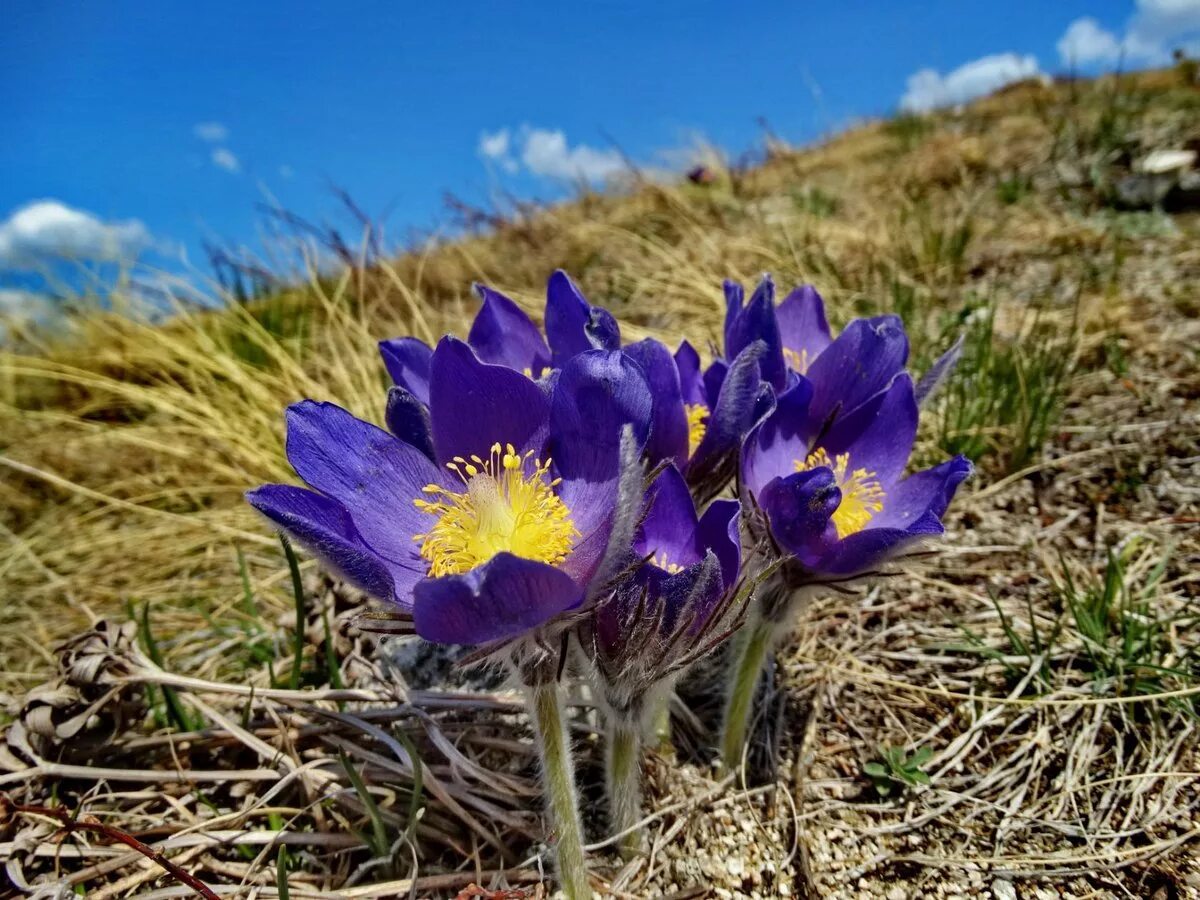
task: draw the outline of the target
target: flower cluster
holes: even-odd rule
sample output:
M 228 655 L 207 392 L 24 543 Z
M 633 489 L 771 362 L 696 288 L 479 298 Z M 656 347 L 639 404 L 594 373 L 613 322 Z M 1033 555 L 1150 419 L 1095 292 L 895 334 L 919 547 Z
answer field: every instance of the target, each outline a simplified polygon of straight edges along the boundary
M 817 291 L 802 286 L 776 305 L 771 278 L 764 278 L 747 301 L 741 286 L 727 281 L 723 343 L 706 369 L 687 340 L 673 351 L 652 338 L 623 346 L 615 317 L 589 303 L 565 274 L 557 271 L 548 283 L 543 332 L 512 300 L 486 287 L 477 288 L 483 302 L 465 342 L 447 335 L 433 348 L 410 336 L 379 344 L 390 377 L 385 431 L 332 404 L 304 400 L 287 410 L 287 456 L 308 488 L 268 484 L 247 494 L 252 505 L 341 576 L 410 619 L 417 635 L 435 642 L 474 644 L 509 663 L 526 688 L 543 756 L 548 801 L 558 835 L 559 870 L 568 897 L 589 896 L 558 683 L 561 648 L 577 647 L 608 719 L 610 810 L 625 851 L 637 848 L 639 736 L 682 670 L 740 628 L 726 714 L 725 761 L 737 764 L 759 670 L 797 595 L 874 572 L 942 529 L 940 518 L 971 465 L 962 457 L 905 477 L 921 400 L 954 365 L 953 349 L 917 384 L 906 371 L 908 339 L 895 316 L 854 321 L 834 338 Z

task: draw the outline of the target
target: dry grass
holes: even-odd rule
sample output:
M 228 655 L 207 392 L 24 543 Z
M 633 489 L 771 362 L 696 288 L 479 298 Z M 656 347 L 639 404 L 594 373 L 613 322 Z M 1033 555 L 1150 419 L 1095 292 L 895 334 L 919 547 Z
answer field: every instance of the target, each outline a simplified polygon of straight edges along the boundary
M 1103 179 L 1080 180 L 1070 166 L 1118 170 L 1136 150 L 1194 139 L 1198 95 L 1159 73 L 1118 82 L 1013 89 L 955 115 L 865 125 L 811 149 L 784 152 L 708 186 L 643 184 L 495 223 L 490 231 L 387 261 L 369 260 L 260 300 L 214 312 L 182 307 L 165 326 L 133 314 L 81 313 L 61 335 L 0 354 L 0 544 L 2 685 L 30 742 L 0 766 L 43 766 L 6 779 L 36 801 L 61 782 L 60 798 L 143 834 L 232 895 L 272 896 L 278 867 L 291 872 L 294 896 L 454 895 L 467 872 L 507 869 L 510 884 L 538 878 L 528 743 L 508 700 L 474 693 L 458 709 L 433 706 L 376 663 L 372 648 L 336 626 L 343 609 L 329 593 L 309 609 L 305 672 L 311 684 L 338 679 L 375 699 L 344 701 L 356 720 L 384 715 L 446 785 L 445 798 L 426 785 L 420 824 L 408 815 L 415 782 L 406 753 L 337 712 L 336 694 L 299 699 L 270 692 L 292 659 L 290 579 L 277 545 L 240 499 L 250 485 L 290 478 L 282 452 L 282 407 L 303 396 L 330 399 L 379 420 L 385 379 L 373 345 L 380 337 L 462 331 L 474 307 L 469 283 L 486 280 L 539 315 L 545 276 L 560 265 L 621 318 L 628 334 L 715 338 L 721 315 L 720 279 L 771 271 L 781 284 L 815 281 L 838 322 L 869 311 L 896 310 L 908 321 L 918 370 L 958 331 L 968 331 L 968 364 L 925 420 L 918 456 L 969 447 L 982 469 L 954 510 L 946 553 L 921 575 L 882 582 L 863 599 L 830 598 L 805 611 L 794 644 L 780 653 L 779 695 L 792 707 L 783 729 L 764 719 L 784 790 L 727 791 L 704 765 L 652 763 L 654 852 L 624 867 L 600 855 L 596 875 L 619 896 L 648 898 L 706 886 L 721 896 L 777 896 L 782 887 L 819 896 L 1004 895 L 991 880 L 1017 881 L 1026 896 L 1186 895 L 1197 821 L 1197 510 L 1199 227 L 1194 215 L 1117 214 L 1105 208 Z M 1080 585 L 1103 574 L 1110 551 L 1126 554 L 1122 581 L 1143 603 L 1134 618 L 1163 624 L 1151 662 L 1135 661 L 1140 684 L 1096 675 L 1095 651 L 1064 598 L 1063 569 Z M 159 874 L 109 846 L 53 845 L 54 825 L 25 819 L 3 846 L 30 879 L 59 869 L 94 896 L 180 896 L 169 885 L 144 893 Z M 100 620 L 147 606 L 168 677 L 107 625 L 106 668 L 80 667 L 50 647 Z M 862 770 L 885 745 L 929 749 L 932 784 L 880 802 Z M 385 834 L 403 850 L 389 883 L 372 857 L 372 812 L 346 780 L 336 750 L 356 760 L 379 803 Z M 75 740 L 57 728 L 86 710 L 109 743 Z M 172 735 L 164 678 L 201 730 Z M 210 789 L 165 778 L 175 768 L 228 771 Z M 140 769 L 149 782 L 67 769 L 58 764 Z M 585 762 L 596 758 L 592 721 L 577 720 Z M 256 685 L 250 700 L 229 685 Z

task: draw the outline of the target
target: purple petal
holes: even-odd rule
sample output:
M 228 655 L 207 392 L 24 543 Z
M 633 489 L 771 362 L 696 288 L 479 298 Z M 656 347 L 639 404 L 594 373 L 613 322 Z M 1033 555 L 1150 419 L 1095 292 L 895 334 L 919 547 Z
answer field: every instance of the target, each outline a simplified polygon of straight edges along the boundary
M 826 317 L 823 299 L 812 285 L 804 285 L 795 289 L 778 307 L 776 313 L 783 347 L 800 356 L 810 365 L 832 342 L 831 332 Z
M 668 562 L 685 568 L 700 561 L 704 551 L 697 546 L 696 534 L 698 521 L 691 494 L 683 477 L 674 466 L 667 466 L 655 479 L 647 490 L 647 502 L 645 515 L 635 535 L 634 548 L 639 556 L 665 557 Z
M 841 502 L 841 493 L 830 470 L 822 467 L 778 478 L 767 484 L 757 497 L 758 504 L 766 515 L 772 534 L 781 547 L 806 564 L 824 551 L 836 533 L 831 517 Z
M 676 363 L 670 352 L 662 343 L 652 339 L 646 339 L 625 348 L 625 352 L 640 368 L 652 395 L 652 422 L 645 452 L 650 464 L 654 465 L 663 460 L 671 461 L 680 466 L 687 465 L 689 429 Z
M 809 367 L 807 377 L 813 384 L 814 392 L 810 415 L 818 429 L 836 409 L 842 415 L 881 391 L 903 370 L 908 354 L 908 342 L 900 319 L 895 316 L 883 316 L 873 319 L 859 319 L 852 322 Z
M 408 570 L 391 567 L 365 544 L 346 509 L 339 503 L 314 492 L 290 485 L 268 484 L 246 493 L 248 502 L 322 562 L 324 566 L 377 599 L 411 605 L 408 593 L 418 576 Z
M 527 371 L 536 379 L 550 364 L 550 352 L 539 330 L 528 315 L 511 299 L 483 285 L 476 285 L 476 289 L 483 302 L 468 334 L 468 343 L 483 362 L 507 366 L 521 372 Z
M 725 360 L 715 359 L 703 373 L 703 385 L 706 403 L 710 409 L 715 407 L 725 380 L 728 376 L 730 365 Z
M 425 343 L 415 338 L 407 337 L 403 338 L 380 341 L 378 346 L 386 368 L 396 385 L 404 388 L 427 405 L 429 398 L 430 366 L 432 351 Z
M 764 348 L 758 360 L 762 378 L 777 390 L 782 391 L 788 384 L 788 372 L 782 352 L 783 346 L 774 304 L 774 284 L 769 276 L 764 276 L 748 303 L 742 308 L 734 310 L 733 301 L 740 290 L 731 298 L 727 281 L 727 313 L 724 355 L 727 360 L 735 359 L 742 351 L 756 342 L 762 342 Z
M 549 419 L 549 400 L 541 388 L 523 374 L 505 366 L 482 363 L 466 343 L 448 336 L 440 341 L 434 353 L 431 368 L 430 399 L 433 439 L 437 460 L 444 464 L 456 457 L 470 458 L 474 454 L 486 459 L 493 444 L 512 444 L 521 452 L 532 449 L 538 457 L 543 452 Z
M 917 384 L 915 393 L 918 406 L 923 406 L 936 392 L 940 386 L 953 372 L 961 358 L 964 342 L 964 336 L 960 335 L 950 348 L 924 373 Z
M 580 480 L 594 482 L 607 482 L 618 474 L 621 433 L 625 425 L 631 425 L 639 447 L 643 447 L 649 434 L 653 403 L 652 396 L 640 369 L 629 357 L 618 351 L 589 350 L 570 359 L 560 373 L 551 402 L 551 454 L 564 481 Z
M 741 549 L 739 529 L 739 523 L 741 507 L 737 500 L 719 499 L 712 502 L 700 518 L 696 530 L 697 542 L 702 552 L 713 551 L 719 562 L 723 585 L 727 590 L 736 582 L 739 570 Z
M 419 450 L 432 461 L 434 457 L 430 417 L 427 405 L 403 388 L 394 385 L 388 392 L 385 419 L 388 428 L 396 437 Z
M 548 283 L 545 327 L 555 366 L 560 367 L 573 356 L 592 349 L 617 350 L 620 346 L 619 326 L 607 310 L 591 306 L 565 272 L 559 270 L 553 273 Z
M 578 606 L 583 601 L 583 591 L 568 575 L 550 565 L 501 552 L 484 564 L 464 574 L 420 581 L 414 588 L 414 621 L 417 633 L 429 641 L 456 644 L 477 644 L 517 637 L 544 624 L 557 615 Z
M 558 495 L 570 512 L 572 521 L 580 535 L 576 540 L 568 557 L 563 561 L 561 568 L 580 584 L 587 584 L 596 572 L 606 553 L 614 521 L 614 507 L 618 494 L 619 481 L 615 477 L 604 481 L 591 481 L 584 479 L 564 480 L 558 490 Z
M 867 468 L 885 489 L 897 480 L 906 466 L 917 433 L 918 413 L 911 377 L 906 372 L 897 377 L 889 387 L 839 418 L 818 442 L 832 461 L 839 453 L 849 453 L 849 466 L 853 469 Z
M 290 407 L 286 413 L 288 459 L 305 482 L 344 506 L 367 546 L 392 566 L 424 574 L 428 566 L 420 557 L 413 536 L 426 530 L 431 518 L 416 508 L 413 501 L 421 496 L 424 485 L 443 482 L 442 473 L 422 452 L 371 424 L 361 421 L 337 405 L 306 400 Z
M 808 411 L 812 395 L 811 385 L 802 378 L 795 386 L 776 398 L 776 407 L 746 439 L 742 456 L 741 471 L 743 482 L 752 493 L 757 493 L 776 477 L 784 477 L 796 471 L 796 463 L 807 458 L 810 440 Z
M 699 354 L 688 341 L 683 340 L 674 356 L 680 384 L 682 399 L 687 404 L 702 404 L 707 405 L 704 382 L 701 372 Z
M 920 541 L 943 533 L 942 517 L 959 484 L 972 472 L 971 464 L 965 457 L 959 456 L 928 470 L 915 474 L 892 488 L 884 502 L 884 510 L 871 522 L 872 526 L 834 543 L 826 554 L 813 564 L 813 568 L 825 574 L 847 576 L 872 570 Z

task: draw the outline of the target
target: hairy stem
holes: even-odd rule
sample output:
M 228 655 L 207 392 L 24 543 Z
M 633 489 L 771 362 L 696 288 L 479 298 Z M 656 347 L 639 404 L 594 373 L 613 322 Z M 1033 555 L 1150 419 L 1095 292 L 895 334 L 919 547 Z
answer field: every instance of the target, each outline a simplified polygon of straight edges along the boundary
M 623 858 L 628 859 L 635 855 L 641 844 L 641 830 L 630 830 L 641 819 L 641 724 L 636 717 L 625 717 L 614 714 L 609 716 L 607 743 L 607 783 L 610 812 L 610 825 L 614 835 L 629 831 L 619 839 L 618 850 Z
M 740 632 L 734 644 L 732 661 L 733 669 L 726 701 L 721 744 L 722 761 L 726 771 L 733 772 L 740 767 L 749 727 L 756 690 L 773 637 L 775 622 L 759 617 L 751 622 Z
M 527 686 L 527 699 L 541 755 L 544 791 L 552 825 L 557 835 L 557 865 L 562 889 L 567 900 L 589 900 L 592 896 L 587 874 L 569 738 L 558 689 L 554 682 Z

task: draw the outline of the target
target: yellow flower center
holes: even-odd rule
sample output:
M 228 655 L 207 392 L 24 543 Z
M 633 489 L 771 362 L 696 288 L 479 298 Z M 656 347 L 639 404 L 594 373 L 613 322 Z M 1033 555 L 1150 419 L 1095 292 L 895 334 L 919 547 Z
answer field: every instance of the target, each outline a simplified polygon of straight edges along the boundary
M 823 448 L 818 448 L 807 456 L 806 460 L 794 462 L 798 473 L 825 466 L 830 469 L 841 492 L 841 500 L 832 517 L 838 537 L 842 539 L 865 528 L 875 515 L 882 511 L 885 494 L 874 472 L 861 468 L 849 470 L 849 453 L 838 454 L 832 462 Z
M 808 356 L 807 350 L 803 349 L 798 351 L 784 347 L 783 352 L 785 362 L 789 367 L 802 375 L 806 374 L 810 363 Z
M 689 458 L 694 454 L 706 433 L 709 411 L 706 405 L 702 403 L 685 404 L 688 426 L 688 454 Z
M 538 380 L 544 375 L 548 368 L 540 365 L 538 368 L 538 372 L 535 374 L 532 367 L 524 367 L 522 371 L 525 376 L 533 380 Z
M 665 552 L 657 552 L 650 560 L 653 565 L 671 574 L 676 574 L 682 571 L 684 567 L 677 563 L 671 562 L 668 558 Z
M 432 499 L 414 499 L 416 507 L 437 519 L 426 533 L 414 535 L 422 557 L 429 562 L 429 575 L 436 577 L 466 572 L 503 552 L 557 566 L 567 557 L 579 533 L 566 506 L 553 490 L 561 480 L 549 478 L 550 460 L 531 462 L 533 450 L 519 456 L 512 445 L 493 444 L 487 461 L 473 455 L 469 461 L 459 456 L 446 466 L 462 480 L 464 491 L 456 492 L 435 484 L 424 486 L 423 493 Z

